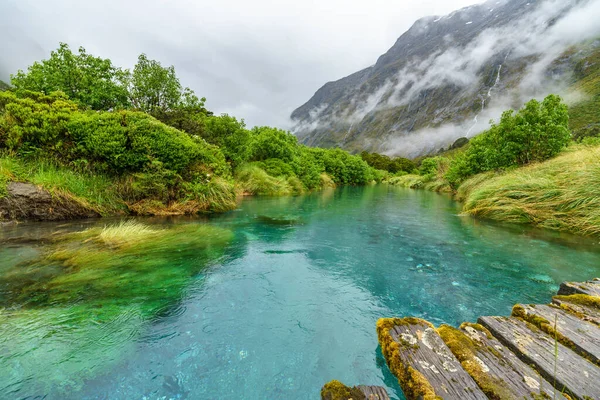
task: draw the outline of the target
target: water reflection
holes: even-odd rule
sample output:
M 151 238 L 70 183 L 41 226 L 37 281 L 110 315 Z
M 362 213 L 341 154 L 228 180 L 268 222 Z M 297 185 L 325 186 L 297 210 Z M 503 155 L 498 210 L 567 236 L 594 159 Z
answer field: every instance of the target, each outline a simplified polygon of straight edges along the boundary
M 2 230 L 5 245 L 0 248 L 0 300 L 5 308 L 0 314 L 0 370 L 11 372 L 0 376 L 0 389 L 14 397 L 41 396 L 51 399 L 211 398 L 228 399 L 300 399 L 317 397 L 322 383 L 335 378 L 350 384 L 375 384 L 386 386 L 394 398 L 402 397 L 395 379 L 389 372 L 377 346 L 375 323 L 381 317 L 412 315 L 454 325 L 487 314 L 507 314 L 515 302 L 547 302 L 562 279 L 580 280 L 600 275 L 600 256 L 597 241 L 520 227 L 498 225 L 459 216 L 460 207 L 445 196 L 384 186 L 331 190 L 304 197 L 247 199 L 235 212 L 203 219 L 178 218 L 143 220 L 158 229 L 183 229 L 167 243 L 126 254 L 108 251 L 110 262 L 85 264 L 73 270 L 66 267 L 72 258 L 59 258 L 58 270 L 23 284 L 30 268 L 52 269 L 58 265 L 39 263 L 52 246 L 53 231 L 82 231 L 91 223 L 25 225 Z M 226 241 L 198 247 L 192 239 L 210 237 L 209 233 L 189 233 L 203 226 L 230 233 Z M 79 258 L 99 251 L 66 246 Z M 106 273 L 81 285 L 83 275 L 100 270 Z M 57 277 L 68 278 L 63 286 L 55 286 Z

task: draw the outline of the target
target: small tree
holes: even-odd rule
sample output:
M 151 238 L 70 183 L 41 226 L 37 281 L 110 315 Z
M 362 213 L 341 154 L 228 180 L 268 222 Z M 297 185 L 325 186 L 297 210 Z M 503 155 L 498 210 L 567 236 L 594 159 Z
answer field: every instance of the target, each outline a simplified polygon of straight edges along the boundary
M 134 108 L 147 112 L 151 112 L 159 109 L 164 111 L 176 108 L 180 103 L 183 89 L 177 77 L 173 66 L 163 68 L 159 61 L 149 59 L 145 54 L 141 54 L 138 58 L 138 62 L 135 67 L 131 78 L 130 97 L 130 101 Z
M 556 155 L 570 143 L 571 136 L 568 126 L 569 121 L 568 108 L 557 95 L 549 95 L 541 102 L 534 99 L 530 101 L 520 110 L 516 113 L 512 110 L 504 112 L 498 124 L 493 123 L 490 129 L 472 140 L 467 151 L 453 161 L 446 177 L 454 187 L 469 176 L 481 172 L 528 164 L 546 160 Z
M 21 70 L 11 77 L 11 82 L 16 91 L 32 91 L 41 92 L 47 95 L 56 91 L 61 91 L 81 106 L 97 110 L 107 110 L 117 108 L 126 108 L 129 104 L 126 84 L 128 77 L 128 71 L 115 67 L 109 59 L 104 59 L 90 55 L 83 47 L 79 48 L 78 54 L 73 53 L 67 44 L 61 42 L 59 48 L 52 52 L 49 59 L 37 62 L 30 66 L 26 72 Z

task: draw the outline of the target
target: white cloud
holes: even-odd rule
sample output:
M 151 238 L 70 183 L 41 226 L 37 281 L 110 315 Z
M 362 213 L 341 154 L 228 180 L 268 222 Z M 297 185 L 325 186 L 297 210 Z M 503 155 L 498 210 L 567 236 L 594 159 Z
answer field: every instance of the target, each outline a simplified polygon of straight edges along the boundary
M 483 30 L 474 40 L 463 47 L 453 46 L 430 55 L 426 58 L 413 60 L 377 90 L 374 95 L 353 106 L 357 111 L 348 116 L 338 113 L 333 118 L 325 116 L 321 121 L 310 121 L 315 126 L 321 125 L 326 126 L 332 122 L 350 124 L 362 119 L 369 112 L 409 104 L 426 90 L 451 85 L 463 89 L 462 97 L 477 96 L 486 108 L 473 120 L 458 124 L 454 123 L 435 128 L 428 128 L 415 132 L 390 132 L 384 146 L 378 149 L 389 154 L 415 156 L 447 145 L 459 137 L 477 134 L 489 126 L 489 119 L 498 119 L 502 111 L 535 97 L 539 99 L 552 92 L 561 93 L 565 87 L 558 82 L 550 82 L 545 73 L 552 62 L 573 44 L 600 36 L 600 26 L 597 22 L 600 15 L 600 0 L 583 1 L 576 7 L 564 13 L 574 3 L 561 0 L 547 0 L 538 4 L 534 12 L 529 13 L 505 26 Z M 507 94 L 499 98 L 494 87 L 486 94 L 479 94 L 472 91 L 481 78 L 478 73 L 492 58 L 499 55 L 509 58 L 536 56 L 538 60 L 529 65 L 515 93 L 511 95 Z M 502 63 L 496 65 L 497 83 L 502 80 Z M 453 43 L 452 37 L 447 35 L 447 44 Z M 451 14 L 445 18 L 454 18 L 457 14 Z M 383 98 L 387 98 L 386 102 L 378 102 Z M 374 97 L 378 106 L 373 106 Z M 428 25 L 423 22 L 422 30 Z M 555 22 L 548 27 L 550 20 Z M 437 19 L 428 23 L 435 24 Z M 570 94 L 572 99 L 578 96 Z
M 156 1 L 134 0 L 3 0 L 0 5 L 0 79 L 42 57 L 47 57 L 60 41 L 68 42 L 72 47 L 83 46 L 92 54 L 110 58 L 119 65 L 130 67 L 134 64 L 138 54 L 144 52 L 166 64 L 174 64 L 185 84 L 209 99 L 207 105 L 216 112 L 229 112 L 253 124 L 286 125 L 291 111 L 309 99 L 315 91 L 327 81 L 336 80 L 371 64 L 418 18 L 428 15 L 443 15 L 455 9 L 478 2 L 474 0 L 440 0 L 391 2 L 386 0 L 311 0 L 307 1 L 235 0 L 206 1 L 184 0 Z

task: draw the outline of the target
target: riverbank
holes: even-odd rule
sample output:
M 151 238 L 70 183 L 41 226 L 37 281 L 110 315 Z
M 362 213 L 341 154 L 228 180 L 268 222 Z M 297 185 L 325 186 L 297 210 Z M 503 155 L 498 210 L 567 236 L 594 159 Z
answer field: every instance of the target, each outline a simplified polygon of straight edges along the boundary
M 463 204 L 462 211 L 467 215 L 505 222 L 525 224 L 587 236 L 600 236 L 600 145 L 571 145 L 558 156 L 547 161 L 500 172 L 487 172 L 472 176 L 454 190 L 444 176 L 448 167 L 440 162 L 436 176 L 412 175 L 390 178 L 389 183 L 403 187 L 449 193 Z
M 179 199 L 171 201 L 150 196 L 143 198 L 136 197 L 133 191 L 142 189 L 139 183 L 135 182 L 136 176 L 117 177 L 99 173 L 81 172 L 43 160 L 33 160 L 29 161 L 15 157 L 5 156 L 0 158 L 0 221 L 56 221 L 86 218 L 130 215 L 143 216 L 161 216 L 194 215 L 201 213 L 218 213 L 234 210 L 245 196 L 284 196 L 299 195 L 337 186 L 334 177 L 324 172 L 319 175 L 319 181 L 313 189 L 309 189 L 294 175 L 288 176 L 272 176 L 256 165 L 247 165 L 239 169 L 233 178 L 217 180 L 218 185 L 214 184 L 201 200 L 193 197 L 193 193 L 185 194 Z

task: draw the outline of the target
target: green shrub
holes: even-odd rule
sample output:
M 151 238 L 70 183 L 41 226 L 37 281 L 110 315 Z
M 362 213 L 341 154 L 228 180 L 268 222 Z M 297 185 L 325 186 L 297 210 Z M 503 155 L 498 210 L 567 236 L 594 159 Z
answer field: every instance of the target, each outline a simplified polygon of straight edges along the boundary
M 560 96 L 550 95 L 540 102 L 534 99 L 528 102 L 524 108 L 515 113 L 511 110 L 504 112 L 498 124 L 493 124 L 489 130 L 471 140 L 469 147 L 464 153 L 454 159 L 446 176 L 449 182 L 455 187 L 467 177 L 482 172 L 507 168 L 546 160 L 556 155 L 568 145 L 572 137 L 568 129 L 569 119 L 567 106 L 561 102 Z
M 251 151 L 250 143 L 252 138 L 250 131 L 246 129 L 244 121 L 239 121 L 234 117 L 224 114 L 223 115 L 210 117 L 206 118 L 204 122 L 204 131 L 201 136 L 208 142 L 219 147 L 222 151 L 226 158 L 234 168 L 246 162 L 250 159 Z
M 316 189 L 321 187 L 321 175 L 324 171 L 323 165 L 316 158 L 312 150 L 304 146 L 300 146 L 299 151 L 299 155 L 295 158 L 291 164 L 295 174 L 302 182 L 306 189 L 311 190 Z
M 72 118 L 68 126 L 68 131 L 78 144 L 79 157 L 95 162 L 109 170 L 118 173 L 129 171 L 141 171 L 153 161 L 159 161 L 164 164 L 165 168 L 175 171 L 181 171 L 198 158 L 200 154 L 200 146 L 185 134 L 173 128 L 163 124 L 146 114 L 138 112 L 123 111 L 112 113 L 99 113 L 91 112 L 78 114 Z
M 48 96 L 38 93 L 26 92 L 20 97 L 11 92 L 0 92 L 0 146 L 22 155 L 45 154 L 56 157 L 62 157 L 70 152 L 72 147 L 67 132 L 67 125 L 77 109 L 77 105 L 67 100 L 63 93 L 57 92 Z
M 291 162 L 298 153 L 298 145 L 297 138 L 289 132 L 280 129 L 268 127 L 257 127 L 252 130 L 252 135 L 251 148 L 250 152 L 252 161 L 262 161 L 275 158 L 279 159 L 285 162 Z
M 436 157 L 432 158 L 427 158 L 421 161 L 421 164 L 419 168 L 419 174 L 423 176 L 425 181 L 431 180 L 437 175 L 440 159 L 440 157 Z
M 403 171 L 409 173 L 416 169 L 416 166 L 414 162 L 406 158 L 399 157 L 395 158 L 390 158 L 389 156 L 376 153 L 370 153 L 363 151 L 360 155 L 362 159 L 366 162 L 372 167 L 376 169 L 386 171 L 394 174 Z
M 279 176 L 289 177 L 295 175 L 294 171 L 291 164 L 287 163 L 280 159 L 272 158 L 273 159 L 268 159 L 262 162 L 255 163 L 269 174 L 269 175 L 278 177 Z
M 361 185 L 372 181 L 371 169 L 367 163 L 363 161 L 360 157 L 351 155 L 340 149 L 323 149 L 320 153 L 321 158 L 325 172 L 333 178 L 336 184 L 341 185 Z

